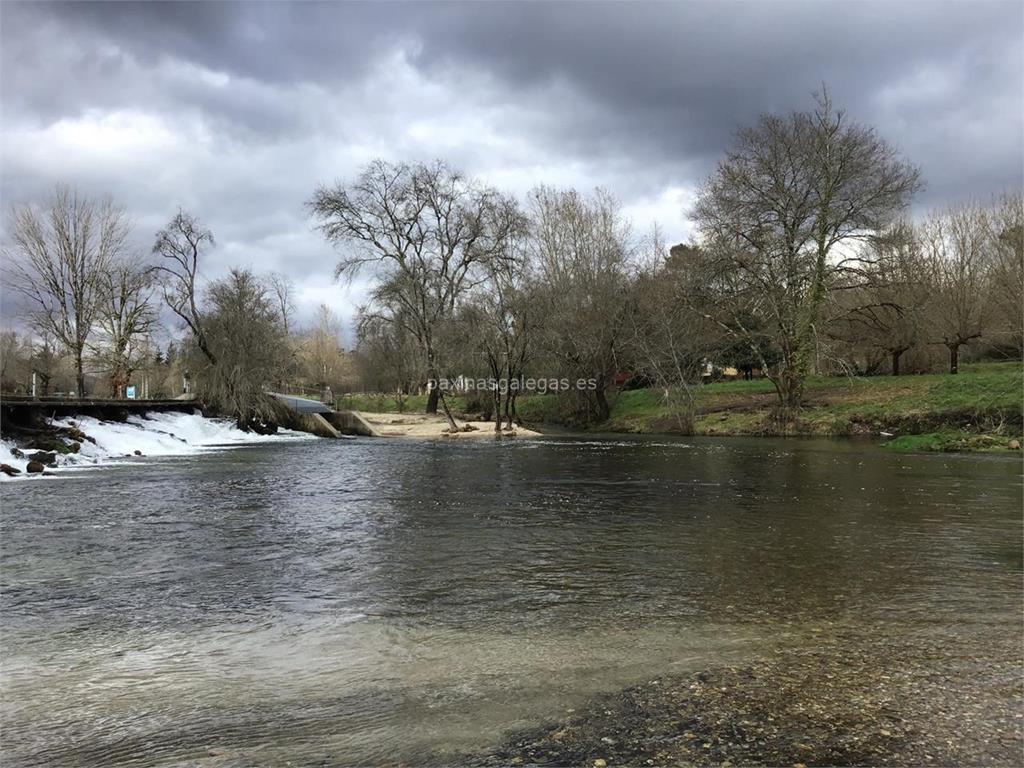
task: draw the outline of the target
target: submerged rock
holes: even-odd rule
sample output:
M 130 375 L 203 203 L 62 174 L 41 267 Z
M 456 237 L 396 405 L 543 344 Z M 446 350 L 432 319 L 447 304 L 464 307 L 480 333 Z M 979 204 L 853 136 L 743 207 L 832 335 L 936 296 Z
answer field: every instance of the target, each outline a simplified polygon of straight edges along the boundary
M 45 465 L 37 461 L 30 461 L 27 465 L 26 472 L 32 474 L 45 472 Z

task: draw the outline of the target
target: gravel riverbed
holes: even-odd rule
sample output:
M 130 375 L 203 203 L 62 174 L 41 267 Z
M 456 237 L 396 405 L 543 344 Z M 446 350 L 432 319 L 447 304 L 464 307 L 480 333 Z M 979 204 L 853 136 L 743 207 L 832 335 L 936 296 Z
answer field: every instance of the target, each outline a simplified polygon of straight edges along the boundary
M 742 666 L 712 668 L 692 676 L 654 679 L 626 690 L 599 696 L 561 720 L 510 736 L 496 748 L 471 760 L 474 765 L 603 766 L 754 765 L 790 766 L 809 765 L 999 765 L 1024 765 L 1024 685 L 1020 636 L 961 637 L 950 630 L 892 638 L 847 632 L 822 636 L 802 647 L 788 648 Z

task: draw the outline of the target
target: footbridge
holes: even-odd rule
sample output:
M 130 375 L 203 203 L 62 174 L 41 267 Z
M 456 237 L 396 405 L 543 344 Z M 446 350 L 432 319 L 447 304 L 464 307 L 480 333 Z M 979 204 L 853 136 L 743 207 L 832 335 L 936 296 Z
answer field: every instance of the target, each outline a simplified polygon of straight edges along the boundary
M 104 420 L 123 421 L 129 414 L 157 411 L 171 411 L 190 412 L 198 406 L 189 395 L 174 399 L 122 399 L 55 397 L 45 396 L 41 397 L 4 393 L 0 393 L 0 418 L 7 427 L 30 427 L 40 418 L 60 418 L 76 415 L 92 416 Z

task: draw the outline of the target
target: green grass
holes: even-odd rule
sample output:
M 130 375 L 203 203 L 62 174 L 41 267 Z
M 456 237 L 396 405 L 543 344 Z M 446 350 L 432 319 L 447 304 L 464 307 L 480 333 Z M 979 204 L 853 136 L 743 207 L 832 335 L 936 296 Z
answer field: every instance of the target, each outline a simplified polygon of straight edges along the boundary
M 961 430 L 943 430 L 917 435 L 905 435 L 894 438 L 885 444 L 886 448 L 901 452 L 915 452 L 919 451 L 940 452 L 980 451 L 1001 452 L 1007 450 L 1020 450 L 1020 438 L 1009 438 L 1003 435 L 985 434 L 976 434 Z
M 363 411 L 373 413 L 424 413 L 427 405 L 428 395 L 410 395 L 406 397 L 400 410 L 398 401 L 392 394 L 372 393 L 354 393 L 339 396 L 335 399 L 337 409 Z M 447 399 L 450 407 L 453 411 L 462 412 L 465 407 L 464 398 L 448 395 Z
M 516 406 L 517 412 L 522 420 L 527 423 L 539 424 L 546 423 L 564 423 L 569 418 L 564 409 L 564 404 L 557 395 L 551 394 L 520 395 L 516 400 Z
M 622 391 L 612 398 L 610 418 L 605 423 L 589 425 L 590 430 L 655 434 L 689 432 L 708 435 L 768 435 L 772 434 L 841 435 L 892 433 L 899 436 L 887 444 L 895 450 L 1002 450 L 1021 437 L 1024 393 L 1024 368 L 1020 362 L 965 364 L 958 375 L 940 374 L 860 378 L 840 377 L 812 377 L 806 384 L 805 405 L 795 420 L 781 426 L 773 416 L 777 398 L 773 384 L 767 380 L 718 382 L 693 388 L 697 413 L 692 429 L 682 428 L 659 388 Z M 528 425 L 558 424 L 575 426 L 571 401 L 561 395 L 521 395 L 516 402 L 519 416 Z M 397 413 L 397 403 L 388 395 L 360 394 L 338 397 L 340 408 Z M 424 412 L 427 396 L 410 396 L 405 403 L 405 412 Z M 462 397 L 448 398 L 455 412 L 464 412 L 467 404 Z
M 1024 372 L 1020 362 L 966 364 L 958 375 L 941 374 L 860 378 L 840 377 L 813 377 L 807 382 L 805 404 L 796 420 L 781 426 L 772 415 L 777 401 L 774 386 L 767 380 L 720 382 L 694 387 L 697 416 L 692 432 L 709 435 L 768 434 L 843 435 L 891 432 L 903 435 L 933 434 L 948 431 L 958 434 L 991 435 L 993 445 L 1006 445 L 1021 433 Z M 643 433 L 679 432 L 678 422 L 659 389 L 622 391 L 613 401 L 609 421 L 592 427 L 597 430 Z M 527 422 L 561 421 L 556 398 L 535 396 L 521 399 L 520 412 Z M 986 441 L 966 441 L 947 436 L 934 444 L 978 448 Z M 913 444 L 911 440 L 895 446 Z

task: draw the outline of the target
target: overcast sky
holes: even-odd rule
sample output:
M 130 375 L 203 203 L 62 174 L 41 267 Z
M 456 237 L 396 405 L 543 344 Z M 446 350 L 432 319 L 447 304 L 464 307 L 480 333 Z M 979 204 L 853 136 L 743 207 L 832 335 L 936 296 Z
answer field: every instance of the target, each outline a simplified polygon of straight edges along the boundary
M 1024 3 L 1011 2 L 753 2 L 502 4 L 202 3 L 1 4 L 2 204 L 44 199 L 56 182 L 69 182 L 90 193 L 109 193 L 132 213 L 139 247 L 148 250 L 155 232 L 181 205 L 201 217 L 219 239 L 204 274 L 215 278 L 231 264 L 284 272 L 295 278 L 307 319 L 316 303 L 326 301 L 348 319 L 364 288 L 332 283 L 334 254 L 311 229 L 302 204 L 319 182 L 350 178 L 371 158 L 426 160 L 441 157 L 492 184 L 522 195 L 536 183 L 608 188 L 624 202 L 638 230 L 660 221 L 670 243 L 687 238 L 686 208 L 699 181 L 713 168 L 737 128 L 765 112 L 808 107 L 811 92 L 827 82 L 835 101 L 859 121 L 872 123 L 922 169 L 929 188 L 917 199 L 919 209 L 1021 186 L 1024 160 Z

